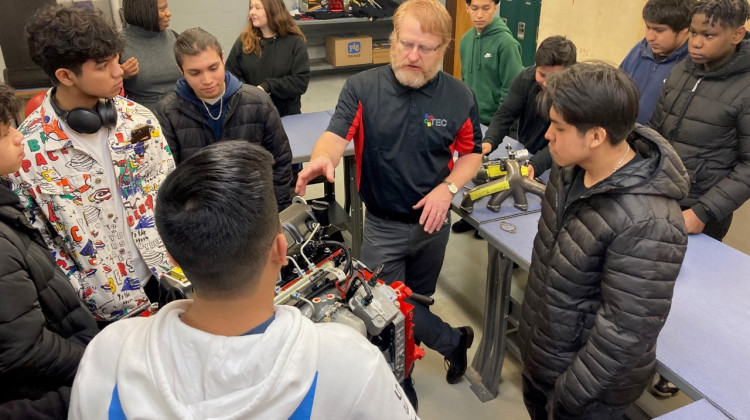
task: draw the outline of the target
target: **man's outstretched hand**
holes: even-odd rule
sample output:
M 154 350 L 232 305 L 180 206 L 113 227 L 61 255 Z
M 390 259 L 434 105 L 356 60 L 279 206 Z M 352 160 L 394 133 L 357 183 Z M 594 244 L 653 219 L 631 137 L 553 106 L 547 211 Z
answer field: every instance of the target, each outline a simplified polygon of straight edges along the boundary
M 329 182 L 334 183 L 334 172 L 335 168 L 330 158 L 323 156 L 319 156 L 306 164 L 303 169 L 298 174 L 297 182 L 295 187 L 295 191 L 299 196 L 304 196 L 307 184 L 312 180 L 320 175 L 325 175 L 328 181 Z

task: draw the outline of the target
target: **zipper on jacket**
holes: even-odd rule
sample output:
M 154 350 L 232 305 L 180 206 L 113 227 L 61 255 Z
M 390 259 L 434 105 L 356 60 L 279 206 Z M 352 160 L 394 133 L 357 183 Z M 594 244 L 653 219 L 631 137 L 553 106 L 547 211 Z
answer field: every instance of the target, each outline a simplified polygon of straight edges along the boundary
M 695 96 L 696 91 L 703 78 L 701 75 L 697 80 L 690 92 L 689 96 L 685 105 L 681 111 L 680 115 L 679 115 L 674 128 L 670 131 L 669 136 L 670 139 L 674 138 L 675 133 L 677 133 L 680 127 L 686 113 Z

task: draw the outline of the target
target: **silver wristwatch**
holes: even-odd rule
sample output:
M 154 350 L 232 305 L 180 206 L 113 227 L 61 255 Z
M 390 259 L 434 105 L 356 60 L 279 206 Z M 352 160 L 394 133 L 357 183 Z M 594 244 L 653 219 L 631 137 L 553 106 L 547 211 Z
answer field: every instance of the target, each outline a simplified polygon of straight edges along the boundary
M 449 190 L 453 195 L 457 194 L 458 190 L 458 188 L 453 182 L 449 182 L 444 180 L 444 181 L 441 182 L 446 185 L 448 185 L 447 186 Z

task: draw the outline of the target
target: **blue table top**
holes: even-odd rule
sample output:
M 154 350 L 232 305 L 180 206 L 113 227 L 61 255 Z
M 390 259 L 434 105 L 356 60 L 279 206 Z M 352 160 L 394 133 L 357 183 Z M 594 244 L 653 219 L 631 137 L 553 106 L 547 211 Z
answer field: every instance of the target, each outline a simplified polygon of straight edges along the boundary
M 496 248 L 507 255 L 523 269 L 528 270 L 532 255 L 534 239 L 538 230 L 538 222 L 541 213 L 533 213 L 510 218 L 503 221 L 512 224 L 516 230 L 514 234 L 501 229 L 501 222 L 498 221 L 480 224 L 478 230 L 481 236 L 487 240 Z M 531 194 L 527 194 L 528 199 L 537 197 Z
M 318 139 L 327 128 L 330 121 L 331 115 L 327 110 L 318 112 L 290 115 L 281 118 L 282 124 L 287 134 L 292 151 L 293 159 L 293 163 L 296 163 L 308 161 L 314 146 Z
M 656 418 L 655 420 L 728 420 L 729 418 L 722 413 L 707 401 L 702 399 Z
M 750 271 L 750 257 L 724 244 L 704 235 L 690 235 L 685 260 L 675 286 L 672 308 L 658 341 L 657 350 L 657 361 L 664 367 L 695 388 L 708 400 L 736 418 L 750 419 L 750 387 L 747 382 L 750 377 L 750 283 L 747 278 Z

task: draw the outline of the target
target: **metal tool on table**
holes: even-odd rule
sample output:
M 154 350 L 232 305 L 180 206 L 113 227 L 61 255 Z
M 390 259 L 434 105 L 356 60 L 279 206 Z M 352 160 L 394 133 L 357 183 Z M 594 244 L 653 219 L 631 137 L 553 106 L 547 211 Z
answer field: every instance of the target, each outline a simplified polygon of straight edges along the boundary
M 492 195 L 486 207 L 495 212 L 499 212 L 501 205 L 511 194 L 514 199 L 514 206 L 520 210 L 527 211 L 528 205 L 525 193 L 529 192 L 542 198 L 545 187 L 542 183 L 528 178 L 528 171 L 526 166 L 529 156 L 528 150 L 524 149 L 514 151 L 509 144 L 506 148 L 508 152 L 508 157 L 494 160 L 485 159 L 473 180 L 477 186 L 464 193 L 460 208 L 470 214 L 473 210 L 474 204 L 478 199 L 488 195 Z

